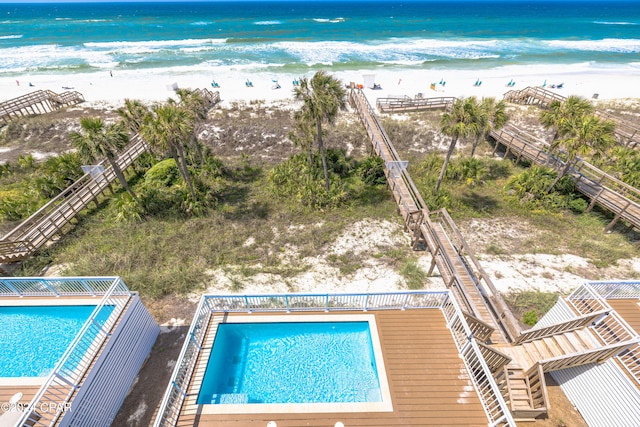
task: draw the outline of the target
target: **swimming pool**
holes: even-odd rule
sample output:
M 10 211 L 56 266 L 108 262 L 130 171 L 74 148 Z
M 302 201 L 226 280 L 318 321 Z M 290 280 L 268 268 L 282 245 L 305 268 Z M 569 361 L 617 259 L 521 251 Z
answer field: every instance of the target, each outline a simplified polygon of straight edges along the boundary
M 97 306 L 94 305 L 40 305 L 36 306 L 0 306 L 0 364 L 0 378 L 46 377 L 55 366 Z M 109 315 L 114 306 L 106 306 L 101 312 L 100 317 Z
M 249 323 L 223 323 L 219 325 L 197 400 L 197 404 L 282 404 L 379 402 L 383 399 L 371 334 L 370 323 L 366 321 L 325 322 L 271 322 Z

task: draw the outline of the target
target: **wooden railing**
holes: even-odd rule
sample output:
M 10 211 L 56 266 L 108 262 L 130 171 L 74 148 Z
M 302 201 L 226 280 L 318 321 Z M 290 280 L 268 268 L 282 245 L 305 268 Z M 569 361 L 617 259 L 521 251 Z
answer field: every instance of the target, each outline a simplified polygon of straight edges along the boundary
M 451 107 L 455 101 L 455 97 L 410 98 L 406 96 L 404 97 L 399 97 L 377 98 L 376 103 L 377 109 L 382 113 L 420 110 L 431 109 L 447 109 Z
M 613 213 L 615 217 L 604 230 L 609 230 L 616 224 L 619 219 L 623 219 L 635 227 L 640 228 L 640 190 L 629 185 L 602 171 L 581 159 L 577 159 L 569 172 L 575 181 L 577 190 L 592 200 L 588 210 L 592 209 L 596 204 Z M 496 150 L 498 144 L 504 145 L 507 149 L 505 156 L 510 152 L 518 158 L 525 158 L 532 162 L 562 170 L 566 164 L 556 157 L 550 155 L 531 141 L 529 137 L 512 126 L 506 126 L 502 129 L 490 132 L 489 136 L 496 141 Z
M 550 372 L 557 370 L 594 363 L 601 363 L 612 357 L 617 355 L 630 348 L 638 345 L 640 338 L 628 340 L 615 343 L 577 353 L 559 356 L 538 361 L 544 372 Z
M 600 310 L 610 310 L 610 315 L 605 317 L 593 327 L 594 332 L 604 343 L 612 345 L 622 342 L 628 342 L 636 340 L 635 344 L 630 345 L 626 350 L 618 354 L 617 358 L 630 375 L 640 387 L 640 344 L 638 333 L 622 318 L 611 307 L 602 295 L 608 295 L 613 298 L 617 293 L 619 298 L 627 297 L 636 298 L 640 295 L 640 282 L 629 282 L 625 283 L 615 282 L 605 282 L 601 284 L 596 282 L 583 285 L 574 291 L 566 300 L 579 312 L 584 314 Z
M 488 340 L 495 330 L 495 328 L 483 321 L 477 317 L 463 311 L 463 314 L 468 325 L 474 337 L 480 342 L 485 342 Z
M 572 331 L 581 329 L 593 323 L 597 322 L 600 318 L 609 314 L 609 310 L 601 310 L 580 316 L 563 322 L 540 328 L 535 328 L 523 331 L 519 337 L 515 340 L 513 344 L 520 344 Z
M 555 101 L 564 102 L 567 98 L 555 93 L 541 87 L 528 87 L 521 90 L 512 90 L 504 94 L 503 99 L 509 101 L 516 103 L 540 105 L 542 107 L 547 107 L 551 102 Z M 612 121 L 615 125 L 615 133 L 620 144 L 634 148 L 640 143 L 640 127 L 634 123 L 603 111 L 596 110 L 594 114 L 602 119 Z
M 74 91 L 69 91 L 58 94 L 49 90 L 38 90 L 28 94 L 9 100 L 0 103 L 0 122 L 5 123 L 16 117 L 34 115 L 47 113 L 69 105 L 74 105 L 85 101 L 81 93 Z
M 488 299 L 487 306 L 492 312 L 493 317 L 503 330 L 511 342 L 515 340 L 520 334 L 519 322 L 514 318 L 513 314 L 488 275 L 475 256 L 473 252 L 446 209 L 442 209 L 430 214 L 430 220 L 441 225 L 446 233 L 451 243 L 457 252 L 466 267 L 466 269 L 474 284 L 480 291 L 483 296 Z
M 63 227 L 67 224 L 82 210 L 90 203 L 97 200 L 98 196 L 107 189 L 110 184 L 117 179 L 115 172 L 109 163 L 105 160 L 98 165 L 104 168 L 104 172 L 99 176 L 94 178 L 88 172 L 3 237 L 0 241 L 0 262 L 12 262 L 24 259 L 31 255 L 50 240 L 54 235 L 63 233 Z M 122 151 L 116 161 L 122 171 L 128 168 L 140 155 L 148 150 L 148 146 L 137 133 L 129 146 Z
M 75 216 L 92 202 L 97 203 L 97 199 L 118 177 L 108 161 L 104 160 L 97 165 L 104 171 L 95 177 L 88 173 L 84 175 L 39 209 L 33 214 L 0 239 L 0 263 L 7 263 L 20 261 L 32 255 L 55 236 L 63 234 L 63 229 Z M 123 172 L 143 153 L 149 150 L 149 146 L 138 133 L 131 138 L 130 144 L 118 154 L 116 163 Z M 206 89 L 199 89 L 195 91 L 206 101 L 206 107 L 210 108 L 220 100 L 219 92 L 212 92 Z M 51 99 L 54 95 L 60 97 L 60 103 L 77 96 L 77 92 L 69 92 L 59 95 L 53 93 L 48 95 L 42 91 L 38 96 L 46 96 Z
M 530 105 L 531 104 L 540 105 L 544 107 L 548 106 L 551 102 L 555 101 L 564 102 L 566 98 L 563 96 L 540 87 L 527 87 L 520 90 L 510 90 L 503 95 L 503 100 Z
M 496 372 L 502 371 L 504 367 L 510 363 L 512 359 L 511 357 L 499 351 L 494 348 L 479 341 L 477 343 L 484 360 L 494 376 Z

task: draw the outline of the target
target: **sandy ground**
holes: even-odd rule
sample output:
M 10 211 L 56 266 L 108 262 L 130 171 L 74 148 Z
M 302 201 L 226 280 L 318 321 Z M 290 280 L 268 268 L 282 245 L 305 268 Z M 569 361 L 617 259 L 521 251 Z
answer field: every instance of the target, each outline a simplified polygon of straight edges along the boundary
M 640 98 L 640 87 L 637 83 L 637 72 L 622 73 L 618 70 L 594 69 L 586 65 L 582 67 L 552 67 L 540 74 L 541 70 L 528 67 L 516 67 L 488 70 L 459 70 L 347 71 L 332 73 L 344 83 L 368 84 L 370 78 L 381 86 L 380 90 L 364 89 L 371 102 L 380 97 L 404 95 L 412 97 L 421 92 L 425 97 L 442 96 L 466 97 L 471 96 L 500 98 L 508 91 L 546 84 L 546 88 L 563 95 L 579 95 L 591 99 L 596 92 L 599 99 Z M 162 101 L 174 95 L 172 87 L 193 88 L 206 88 L 219 91 L 224 105 L 253 100 L 263 100 L 267 102 L 290 99 L 293 87 L 292 82 L 301 77 L 296 75 L 273 75 L 267 74 L 245 75 L 240 71 L 229 70 L 215 76 L 195 72 L 183 73 L 178 70 L 149 70 L 145 71 L 118 71 L 111 76 L 106 72 L 67 75 L 26 75 L 17 80 L 6 78 L 0 79 L 1 100 L 10 99 L 38 89 L 46 89 L 58 92 L 73 90 L 81 92 L 89 103 L 121 105 L 125 98 L 153 101 Z M 214 76 L 220 87 L 215 89 L 210 86 Z M 246 80 L 253 82 L 253 87 L 245 87 Z M 550 86 L 563 84 L 562 89 L 554 89 Z M 276 78 L 282 88 L 274 89 Z M 506 85 L 511 81 L 516 82 L 512 88 Z M 436 83 L 435 90 L 430 89 L 431 83 Z M 479 80 L 483 83 L 478 86 L 473 85 Z

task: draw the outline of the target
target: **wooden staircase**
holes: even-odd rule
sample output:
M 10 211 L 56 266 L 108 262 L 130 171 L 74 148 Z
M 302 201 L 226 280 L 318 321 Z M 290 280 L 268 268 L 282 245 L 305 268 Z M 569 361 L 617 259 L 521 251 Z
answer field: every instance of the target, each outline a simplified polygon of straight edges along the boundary
M 593 328 L 600 328 L 601 320 L 609 315 L 607 311 L 595 311 L 589 315 L 580 316 L 572 320 L 541 328 L 524 331 L 519 339 L 513 344 L 496 344 L 491 347 L 512 360 L 504 366 L 503 372 L 495 372 L 496 380 L 502 387 L 505 398 L 509 403 L 514 419 L 522 421 L 533 420 L 546 412 L 549 406 L 544 379 L 544 373 L 588 364 L 601 363 L 637 344 L 638 338 L 626 340 L 621 339 L 613 343 L 606 343 L 598 338 Z

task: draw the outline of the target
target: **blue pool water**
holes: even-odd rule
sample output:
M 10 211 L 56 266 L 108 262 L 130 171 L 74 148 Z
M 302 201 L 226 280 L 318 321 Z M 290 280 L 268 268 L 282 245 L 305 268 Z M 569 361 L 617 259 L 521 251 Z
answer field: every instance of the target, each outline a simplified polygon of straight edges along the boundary
M 43 377 L 48 375 L 64 353 L 96 307 L 92 305 L 86 306 L 24 306 L 0 307 L 0 377 Z M 105 307 L 102 313 L 106 317 L 112 311 L 113 307 Z
M 265 403 L 324 403 L 347 402 L 382 402 L 379 382 L 368 322 L 316 322 L 286 323 L 228 323 L 219 325 L 214 344 L 198 398 L 198 404 Z

